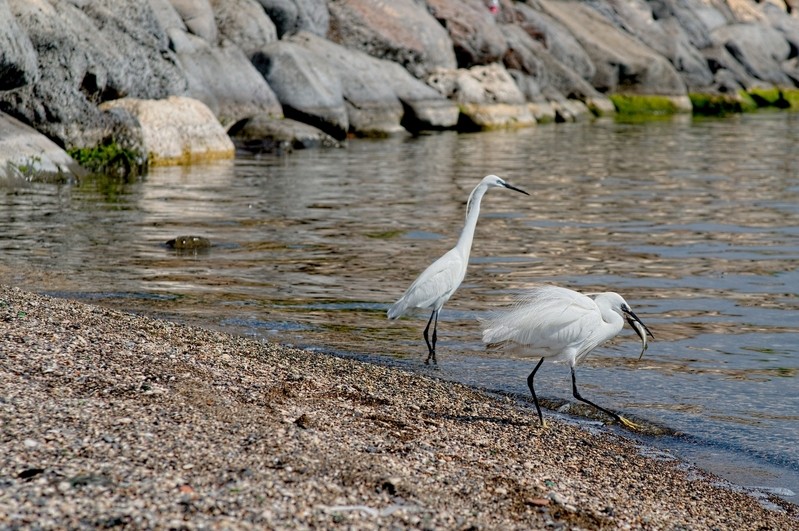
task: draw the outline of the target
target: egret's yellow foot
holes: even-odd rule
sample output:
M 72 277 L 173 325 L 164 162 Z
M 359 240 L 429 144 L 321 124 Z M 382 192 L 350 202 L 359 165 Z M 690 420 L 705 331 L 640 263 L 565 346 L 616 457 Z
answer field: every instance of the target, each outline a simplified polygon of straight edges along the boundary
M 639 431 L 643 431 L 644 427 L 641 425 L 635 423 L 621 416 L 619 416 L 619 421 L 627 427 L 633 430 Z

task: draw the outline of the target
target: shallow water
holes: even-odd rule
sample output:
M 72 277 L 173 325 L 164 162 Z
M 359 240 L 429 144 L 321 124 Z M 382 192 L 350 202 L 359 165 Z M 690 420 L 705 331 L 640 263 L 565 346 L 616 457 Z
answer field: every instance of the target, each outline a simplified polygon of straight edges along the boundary
M 75 185 L 0 183 L 0 281 L 45 293 L 100 302 L 115 307 L 332 352 L 357 354 L 493 390 L 527 397 L 526 377 L 537 359 L 484 348 L 477 319 L 508 303 L 516 291 L 536 282 L 549 282 L 585 291 L 619 291 L 656 336 L 639 363 L 640 342 L 628 327 L 614 342 L 596 351 L 576 370 L 583 395 L 606 407 L 684 434 L 678 437 L 641 438 L 643 442 L 668 449 L 739 484 L 799 492 L 799 114 L 760 114 L 710 120 L 675 119 L 637 124 L 608 121 L 466 135 L 444 133 L 416 138 L 351 141 L 345 150 L 297 152 L 285 157 L 246 158 L 202 167 L 155 169 L 144 181 L 131 183 L 95 180 Z M 466 280 L 444 309 L 439 324 L 438 367 L 423 366 L 426 350 L 421 336 L 428 314 L 387 322 L 384 312 L 421 270 L 454 244 L 463 222 L 466 199 L 476 182 L 491 172 L 532 193 L 530 197 L 500 189 L 490 190 L 484 199 Z M 571 399 L 568 367 L 546 363 L 536 377 L 538 395 L 553 400 Z M 215 246 L 201 253 L 181 253 L 164 247 L 164 241 L 187 234 L 209 237 Z M 775 491 L 796 503 L 789 491 Z

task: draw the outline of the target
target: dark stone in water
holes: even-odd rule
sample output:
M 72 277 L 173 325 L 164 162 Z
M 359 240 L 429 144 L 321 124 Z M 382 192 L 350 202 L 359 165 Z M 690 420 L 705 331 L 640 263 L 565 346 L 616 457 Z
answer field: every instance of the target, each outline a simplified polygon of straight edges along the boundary
M 166 246 L 172 249 L 183 250 L 190 250 L 207 249 L 211 247 L 211 243 L 208 238 L 197 236 L 180 236 L 165 243 Z

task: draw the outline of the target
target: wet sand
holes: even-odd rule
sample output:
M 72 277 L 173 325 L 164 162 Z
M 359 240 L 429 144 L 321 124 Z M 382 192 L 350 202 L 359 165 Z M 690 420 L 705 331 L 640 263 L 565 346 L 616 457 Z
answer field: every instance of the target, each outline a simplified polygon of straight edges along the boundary
M 799 529 L 799 508 L 776 497 L 769 500 L 778 508 L 769 510 L 753 496 L 677 460 L 652 457 L 630 440 L 599 430 L 590 431 L 550 417 L 543 429 L 532 407 L 455 384 L 400 370 L 246 339 L 0 286 L 0 528 L 177 528 L 284 529 L 331 528 L 376 529 Z

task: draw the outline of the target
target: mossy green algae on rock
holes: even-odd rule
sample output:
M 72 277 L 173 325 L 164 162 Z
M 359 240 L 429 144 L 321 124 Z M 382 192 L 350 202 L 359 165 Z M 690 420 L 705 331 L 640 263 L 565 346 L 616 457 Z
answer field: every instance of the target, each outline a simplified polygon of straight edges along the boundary
M 799 89 L 771 87 L 765 88 L 756 88 L 748 90 L 748 94 L 759 107 L 771 107 L 781 109 L 799 110 Z
M 689 94 L 693 107 L 693 113 L 697 115 L 710 116 L 718 116 L 733 113 L 750 112 L 757 109 L 757 104 L 744 90 L 737 93 L 691 93 Z
M 613 103 L 619 115 L 664 115 L 691 112 L 691 101 L 685 96 L 651 95 L 625 94 L 612 94 L 608 96 Z
M 147 158 L 142 154 L 122 147 L 114 141 L 106 144 L 83 148 L 74 148 L 67 151 L 72 158 L 85 169 L 95 174 L 106 174 L 126 176 L 139 175 L 146 173 L 147 165 Z
M 733 113 L 749 112 L 770 108 L 774 109 L 799 110 L 799 89 L 789 89 L 774 87 L 752 88 L 747 91 L 741 90 L 735 93 L 689 93 L 693 108 L 694 114 L 708 116 L 723 115 Z

